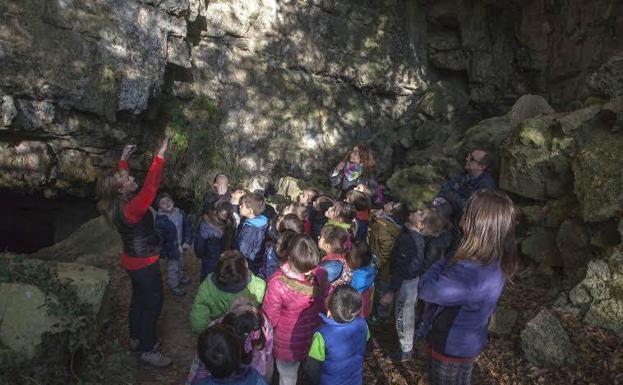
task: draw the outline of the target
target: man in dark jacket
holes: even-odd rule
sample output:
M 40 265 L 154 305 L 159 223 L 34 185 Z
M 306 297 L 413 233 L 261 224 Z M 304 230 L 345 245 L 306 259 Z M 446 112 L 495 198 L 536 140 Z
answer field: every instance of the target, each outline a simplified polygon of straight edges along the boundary
M 444 184 L 435 201 L 436 206 L 442 203 L 438 198 L 441 198 L 451 206 L 455 221 L 459 220 L 466 206 L 469 199 L 473 193 L 481 189 L 496 189 L 496 183 L 491 173 L 491 169 L 494 162 L 494 158 L 492 153 L 481 149 L 476 149 L 469 154 L 466 159 L 465 168 L 466 172 L 450 180 Z

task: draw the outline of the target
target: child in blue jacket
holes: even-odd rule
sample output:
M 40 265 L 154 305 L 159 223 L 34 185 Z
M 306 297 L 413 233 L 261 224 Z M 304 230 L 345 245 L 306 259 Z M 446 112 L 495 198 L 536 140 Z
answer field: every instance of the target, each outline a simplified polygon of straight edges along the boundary
M 265 209 L 265 201 L 263 196 L 250 192 L 246 192 L 240 199 L 240 206 L 239 208 L 240 214 L 245 220 L 240 224 L 236 243 L 239 250 L 248 260 L 249 267 L 255 274 L 259 274 L 264 264 L 264 242 L 268 228 L 268 218 L 262 214 Z
M 361 295 L 352 287 L 346 285 L 342 285 L 337 287 L 330 298 L 328 316 L 320 315 L 325 322 L 314 335 L 308 356 L 313 360 L 320 362 L 321 369 L 320 380 L 320 385 L 361 385 L 363 381 L 363 364 L 367 341 L 370 335 L 365 319 L 360 316 L 362 305 Z
M 227 201 L 219 201 L 215 206 L 205 205 L 203 216 L 198 226 L 194 244 L 196 257 L 201 260 L 201 267 L 200 280 L 203 281 L 207 275 L 213 271 L 222 253 L 227 250 L 233 249 L 235 238 L 235 220 L 233 216 L 233 209 L 231 203 Z
M 186 285 L 191 283 L 191 279 L 184 273 L 184 251 L 190 248 L 192 241 L 192 220 L 180 208 L 176 207 L 170 195 L 166 193 L 162 193 L 155 200 L 158 210 L 155 221 L 155 228 L 162 240 L 162 244 L 160 256 L 167 259 L 167 276 L 168 284 L 172 294 L 179 296 L 185 295 L 185 291 L 180 285 Z

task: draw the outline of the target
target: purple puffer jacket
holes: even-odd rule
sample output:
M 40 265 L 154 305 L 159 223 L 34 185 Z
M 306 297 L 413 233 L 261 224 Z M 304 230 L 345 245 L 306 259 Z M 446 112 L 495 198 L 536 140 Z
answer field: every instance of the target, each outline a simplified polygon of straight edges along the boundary
M 274 332 L 273 357 L 285 361 L 301 361 L 307 358 L 313 335 L 322 322 L 319 313 L 326 311 L 325 301 L 328 291 L 327 274 L 325 270 L 319 267 L 314 270 L 308 275 L 293 272 L 290 266 L 287 262 L 273 275 L 268 282 L 267 288 L 262 307 L 264 312 L 273 326 Z

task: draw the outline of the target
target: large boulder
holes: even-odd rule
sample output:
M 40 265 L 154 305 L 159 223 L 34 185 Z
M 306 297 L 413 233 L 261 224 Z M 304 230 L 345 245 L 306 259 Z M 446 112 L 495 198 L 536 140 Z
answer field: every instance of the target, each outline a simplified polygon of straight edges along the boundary
M 489 332 L 500 335 L 509 335 L 512 331 L 518 317 L 519 313 L 514 309 L 502 306 L 498 306 L 498 307 L 491 318 L 489 326 Z
M 556 231 L 553 229 L 538 227 L 531 227 L 524 239 L 521 240 L 520 247 L 522 253 L 527 256 L 535 262 L 549 266 L 562 266 L 563 263 L 560 252 L 556 243 Z
M 508 114 L 511 126 L 514 126 L 522 122 L 527 119 L 540 116 L 554 113 L 555 111 L 543 97 L 539 95 L 522 95 L 515 103 Z
M 583 219 L 590 222 L 601 221 L 620 216 L 623 212 L 623 179 L 620 174 L 623 167 L 623 133 L 612 131 L 609 125 L 599 119 L 592 119 L 589 124 L 585 124 L 576 130 L 576 137 L 577 149 L 576 154 L 571 164 L 574 178 L 574 191 L 580 204 Z
M 521 334 L 521 344 L 522 350 L 528 360 L 534 365 L 556 367 L 567 365 L 572 365 L 577 362 L 577 354 L 574 347 L 571 343 L 567 334 L 559 320 L 546 309 L 543 309 L 538 315 L 528 322 Z
M 588 85 L 594 92 L 611 97 L 614 97 L 623 95 L 623 51 L 612 57 L 588 78 Z
M 410 210 L 421 208 L 431 203 L 447 178 L 445 174 L 436 167 L 429 164 L 430 165 L 415 165 L 395 172 L 387 182 L 387 185 L 392 192 L 397 197 L 408 204 Z
M 65 353 L 69 351 L 68 333 L 76 333 L 75 326 L 85 322 L 87 316 L 97 321 L 106 307 L 106 293 L 110 280 L 108 271 L 81 264 L 56 264 L 32 259 L 20 262 L 3 258 L 4 267 L 11 266 L 8 270 L 15 281 L 6 281 L 7 277 L 2 277 L 4 281 L 0 285 L 0 344 L 10 350 L 17 361 L 27 361 L 51 352 L 52 345 L 55 352 Z M 94 323 L 90 330 L 93 335 L 84 335 L 85 338 L 92 338 L 98 329 Z M 30 282 L 20 282 L 23 278 Z M 70 294 L 72 298 L 63 298 Z
M 283 177 L 278 180 L 276 188 L 277 189 L 276 194 L 287 197 L 289 197 L 291 201 L 297 201 L 298 196 L 303 192 L 300 186 L 299 188 L 300 182 L 298 179 L 290 177 Z
M 585 279 L 570 292 L 569 297 L 574 305 L 587 310 L 584 320 L 588 323 L 614 331 L 619 337 L 623 338 L 623 254 L 618 250 L 613 252 L 607 260 L 594 260 L 589 263 Z
M 66 239 L 51 246 L 40 250 L 33 254 L 33 258 L 55 261 L 62 261 L 69 262 L 78 259 L 86 262 L 104 267 L 108 265 L 112 257 L 117 257 L 122 252 L 122 243 L 119 235 L 115 228 L 106 222 L 104 218 L 100 216 L 85 223 L 81 226 Z
M 589 246 L 590 240 L 588 232 L 581 222 L 571 219 L 566 219 L 560 226 L 556 235 L 555 241 L 557 246 L 561 253 L 564 266 L 572 270 L 585 265 L 590 257 L 590 251 Z
M 417 108 L 418 111 L 423 113 L 430 118 L 435 120 L 450 121 L 461 111 L 465 109 L 469 102 L 469 96 L 455 85 L 445 82 L 439 81 L 429 88 L 420 101 Z
M 516 128 L 512 135 L 502 148 L 501 160 L 500 183 L 501 188 L 524 197 L 544 201 L 550 198 L 562 197 L 570 191 L 573 180 L 569 160 L 565 152 L 573 143 L 572 138 L 563 136 L 559 124 L 552 115 L 536 118 L 531 118 L 524 121 Z

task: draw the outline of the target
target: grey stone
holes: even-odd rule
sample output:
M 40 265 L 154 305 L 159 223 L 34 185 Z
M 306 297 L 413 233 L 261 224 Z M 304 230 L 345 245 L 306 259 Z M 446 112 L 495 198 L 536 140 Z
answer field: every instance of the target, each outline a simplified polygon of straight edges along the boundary
M 17 115 L 17 110 L 14 102 L 12 97 L 8 95 L 5 95 L 0 98 L 0 130 L 11 125 L 14 119 Z
M 177 37 L 173 36 L 169 36 L 168 40 L 167 55 L 167 61 L 171 63 L 179 65 L 186 68 L 191 68 L 190 55 L 190 48 L 188 43 L 182 38 Z
M 178 16 L 184 16 L 190 9 L 190 0 L 163 0 L 159 5 L 160 9 L 168 13 Z
M 522 95 L 515 103 L 509 113 L 510 123 L 513 127 L 527 119 L 536 117 L 543 115 L 554 113 L 554 110 L 542 96 L 538 95 Z
M 449 83 L 443 82 L 437 82 L 425 93 L 418 105 L 418 110 L 431 118 L 447 121 L 451 121 L 460 111 L 466 108 L 469 101 L 469 96 Z
M 535 317 L 527 323 L 525 328 L 521 333 L 521 342 L 522 350 L 527 359 L 534 365 L 541 366 L 557 367 L 567 365 L 572 365 L 576 363 L 578 358 L 576 350 L 571 343 L 567 334 L 557 318 L 551 314 L 548 310 L 544 309 Z
M 552 229 L 548 229 L 539 227 L 535 227 L 530 229 L 525 238 L 521 241 L 520 246 L 521 252 L 532 259 L 533 261 L 550 266 L 562 266 L 563 262 L 556 243 L 556 231 Z
M 571 269 L 579 268 L 587 262 L 590 257 L 589 243 L 590 239 L 586 230 L 582 224 L 577 221 L 570 219 L 566 219 L 561 225 L 556 236 L 556 243 L 561 254 L 564 266 Z
M 572 112 L 564 116 L 558 120 L 564 133 L 568 135 L 572 134 L 578 127 L 591 119 L 596 116 L 599 111 L 600 111 L 600 107 L 596 105 L 594 105 Z
M 596 92 L 603 95 L 607 95 L 610 97 L 614 97 L 623 95 L 623 51 L 613 56 L 595 72 L 588 78 L 588 84 L 591 89 Z
M 35 101 L 19 99 L 17 101 L 17 111 L 18 109 L 17 123 L 24 129 L 29 130 L 40 129 L 54 122 L 55 115 L 55 108 L 52 103 L 45 101 Z
M 489 325 L 489 332 L 500 335 L 507 335 L 511 334 L 513 328 L 516 322 L 518 316 L 518 312 L 514 309 L 501 306 L 498 306 L 491 319 Z
M 295 178 L 289 177 L 283 177 L 278 180 L 277 186 L 277 190 L 276 194 L 284 196 L 289 197 L 291 201 L 297 201 L 298 196 L 303 192 L 300 186 L 299 188 L 300 181 Z

